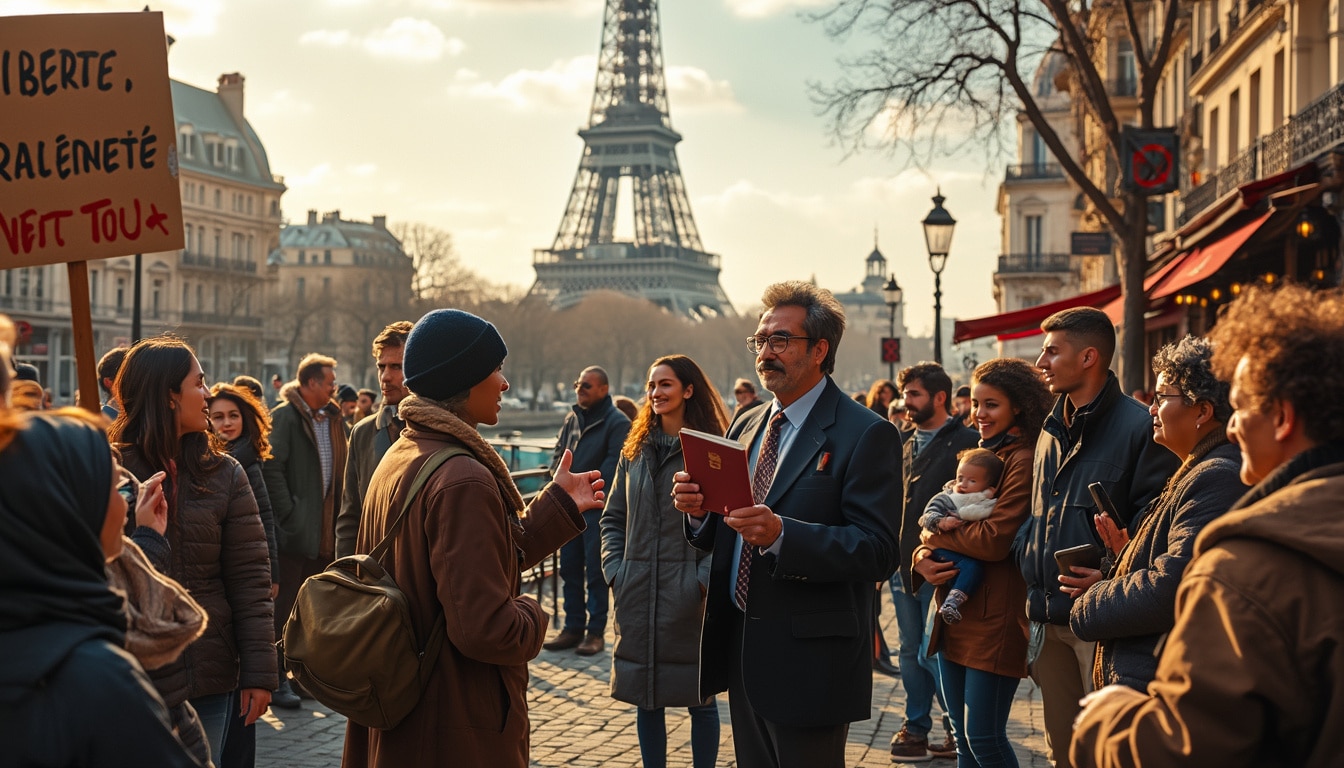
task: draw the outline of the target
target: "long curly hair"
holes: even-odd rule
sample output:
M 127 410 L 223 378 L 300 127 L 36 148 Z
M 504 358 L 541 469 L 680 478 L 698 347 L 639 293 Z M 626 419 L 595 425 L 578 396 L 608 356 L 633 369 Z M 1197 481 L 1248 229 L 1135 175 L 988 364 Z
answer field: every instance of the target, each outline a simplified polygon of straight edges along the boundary
M 1214 373 L 1222 380 L 1231 381 L 1241 360 L 1247 361 L 1239 395 L 1239 405 L 1264 412 L 1275 401 L 1292 403 L 1309 439 L 1321 443 L 1344 440 L 1344 399 L 1334 395 L 1344 377 L 1344 291 L 1336 289 L 1314 291 L 1299 284 L 1286 284 L 1276 290 L 1254 285 L 1223 309 L 1217 323 L 1208 336 L 1214 348 L 1211 361 Z
M 1026 361 L 1015 358 L 996 358 L 983 363 L 976 368 L 972 376 L 972 385 L 983 383 L 997 388 L 1007 396 L 1011 406 L 1018 410 L 1013 426 L 1020 430 L 1020 439 L 1029 445 L 1034 443 L 1053 404 L 1053 398 L 1045 384 L 1041 380 L 1038 370 Z
M 685 355 L 675 354 L 658 358 L 649 367 L 650 374 L 657 367 L 665 365 L 671 369 L 683 387 L 692 387 L 692 393 L 685 403 L 684 425 L 689 428 L 722 436 L 730 422 L 720 394 L 697 364 Z M 661 417 L 653 411 L 651 400 L 646 397 L 632 425 L 622 450 L 622 456 L 629 460 L 636 458 L 651 435 L 661 427 Z
M 899 395 L 895 383 L 888 379 L 877 379 L 871 386 L 867 394 L 865 401 L 869 408 L 883 418 L 886 418 L 889 404 L 899 399 Z M 891 396 L 885 405 L 881 403 L 880 395 L 884 388 L 890 391 Z
M 238 407 L 243 422 L 243 437 L 249 440 L 259 460 L 264 461 L 273 458 L 268 438 L 272 428 L 271 420 L 267 411 L 249 388 L 220 382 L 214 385 L 211 389 L 207 405 L 212 405 L 215 400 L 222 398 L 228 400 Z

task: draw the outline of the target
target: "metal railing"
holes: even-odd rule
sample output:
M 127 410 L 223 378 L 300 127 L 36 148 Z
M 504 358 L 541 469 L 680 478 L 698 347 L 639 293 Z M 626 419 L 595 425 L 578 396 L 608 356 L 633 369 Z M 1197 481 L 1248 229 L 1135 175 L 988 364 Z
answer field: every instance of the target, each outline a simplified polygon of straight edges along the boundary
M 1006 273 L 1066 272 L 1070 270 L 1070 258 L 1068 253 L 1017 253 L 998 256 L 998 273 Z
M 1005 181 L 1046 179 L 1064 179 L 1064 173 L 1060 164 L 1056 163 L 1032 163 L 1028 164 L 1007 165 L 1005 174 Z
M 214 256 L 192 253 L 183 249 L 181 253 L 181 261 L 183 265 L 237 272 L 257 273 L 257 262 L 239 258 L 228 258 L 221 256 Z
M 1181 194 L 1182 211 L 1177 220 L 1178 225 L 1184 224 L 1218 198 L 1244 184 L 1289 170 L 1344 142 L 1344 83 L 1334 87 L 1289 118 L 1287 122 L 1269 134 L 1256 140 L 1227 165 L 1214 173 L 1200 186 Z

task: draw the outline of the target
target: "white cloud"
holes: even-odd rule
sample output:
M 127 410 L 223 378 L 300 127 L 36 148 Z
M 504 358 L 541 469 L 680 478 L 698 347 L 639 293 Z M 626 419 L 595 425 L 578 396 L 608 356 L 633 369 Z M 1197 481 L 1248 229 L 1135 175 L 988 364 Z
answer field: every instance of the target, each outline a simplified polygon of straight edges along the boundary
M 256 101 L 249 99 L 248 107 L 249 117 L 292 117 L 310 115 L 314 112 L 313 104 L 309 102 L 298 98 L 291 92 L 287 90 L 278 90 L 261 99 Z
M 831 4 L 833 0 L 724 0 L 725 4 L 734 15 L 743 18 L 764 18 L 795 10 L 823 7 Z
M 545 70 L 518 70 L 495 82 L 482 81 L 476 73 L 469 70 L 459 70 L 455 76 L 455 83 L 449 86 L 449 93 L 478 99 L 504 101 L 521 112 L 541 109 L 573 111 L 582 110 L 590 101 L 594 85 L 596 69 L 596 56 L 586 55 L 555 62 Z
M 476 71 L 461 68 L 454 74 L 454 83 L 449 86 L 450 93 L 479 99 L 502 101 L 521 111 L 548 110 L 579 112 L 590 106 L 596 77 L 597 56 L 585 55 L 565 60 L 557 60 L 544 70 L 518 70 L 495 82 L 484 81 Z M 704 70 L 693 66 L 671 66 L 665 70 L 670 103 L 675 111 L 741 111 L 742 107 L 737 101 L 731 84 L 726 80 L 716 80 Z
M 330 183 L 334 176 L 333 166 L 329 163 L 321 163 L 305 172 L 296 174 L 292 173 L 285 176 L 285 183 L 290 190 L 317 187 Z
M 742 111 L 742 106 L 737 102 L 731 83 L 726 80 L 714 80 L 704 69 L 688 66 L 671 66 L 666 69 L 666 81 L 672 108 L 679 111 L 684 108 L 691 111 Z
M 299 44 L 337 48 L 356 47 L 375 57 L 419 61 L 436 61 L 446 56 L 458 56 L 466 47 L 461 39 L 448 37 L 431 21 L 402 16 L 385 27 L 359 36 L 345 29 L 333 30 L 313 30 L 302 34 L 299 38 Z
M 832 206 L 824 195 L 798 195 L 793 193 L 763 189 L 747 179 L 740 179 L 718 193 L 695 197 L 693 204 L 694 209 L 705 209 L 713 214 L 726 215 L 732 211 L 746 208 L 759 210 L 762 206 L 789 213 L 793 217 L 801 217 L 810 219 L 829 218 Z

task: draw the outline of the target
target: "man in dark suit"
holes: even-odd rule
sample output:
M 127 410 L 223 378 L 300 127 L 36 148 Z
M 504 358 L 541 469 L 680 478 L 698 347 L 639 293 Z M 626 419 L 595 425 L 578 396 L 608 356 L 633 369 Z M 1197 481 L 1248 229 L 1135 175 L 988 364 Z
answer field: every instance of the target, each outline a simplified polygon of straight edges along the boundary
M 830 292 L 799 280 L 770 286 L 763 297 L 764 309 L 755 335 L 749 339 L 760 381 L 777 399 L 767 407 L 759 407 L 731 428 L 728 435 L 748 446 L 754 497 L 762 502 L 721 515 L 706 513 L 696 480 L 683 472 L 676 475 L 675 506 L 686 514 L 687 536 L 694 547 L 714 551 L 701 644 L 700 695 L 728 691 L 737 763 L 740 768 L 841 768 L 849 723 L 871 716 L 872 584 L 885 579 L 896 569 L 901 488 L 898 435 L 894 426 L 845 395 L 829 377 L 845 323 L 843 309 Z

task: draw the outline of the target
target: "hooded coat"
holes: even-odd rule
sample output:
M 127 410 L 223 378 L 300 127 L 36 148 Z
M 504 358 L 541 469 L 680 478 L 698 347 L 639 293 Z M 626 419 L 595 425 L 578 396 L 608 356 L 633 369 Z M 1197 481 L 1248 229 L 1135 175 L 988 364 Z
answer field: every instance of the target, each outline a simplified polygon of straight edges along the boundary
M 683 516 L 675 509 L 671 495 L 674 474 L 685 467 L 679 439 L 656 431 L 649 436 L 634 460 L 621 457 L 600 522 L 603 576 L 613 588 L 617 635 L 612 662 L 611 696 L 648 710 L 670 706 L 694 706 L 704 703 L 698 693 L 699 639 L 711 564 L 711 554 L 691 547 L 684 533 Z
M 85 423 L 58 416 L 35 415 L 22 422 L 12 443 L 0 453 L 0 554 L 0 746 L 0 765 L 200 766 L 171 731 L 167 710 L 137 660 L 122 648 L 126 626 L 122 597 L 108 588 L 100 539 L 112 487 L 112 462 L 105 433 Z
M 1156 674 L 1146 693 L 1116 686 L 1080 714 L 1072 746 L 1072 760 L 1076 766 L 1137 767 L 1185 766 L 1326 768 L 1339 765 L 1344 748 L 1344 630 L 1344 443 L 1307 450 L 1280 467 L 1201 533 L 1177 595 L 1175 625 L 1166 639 Z

